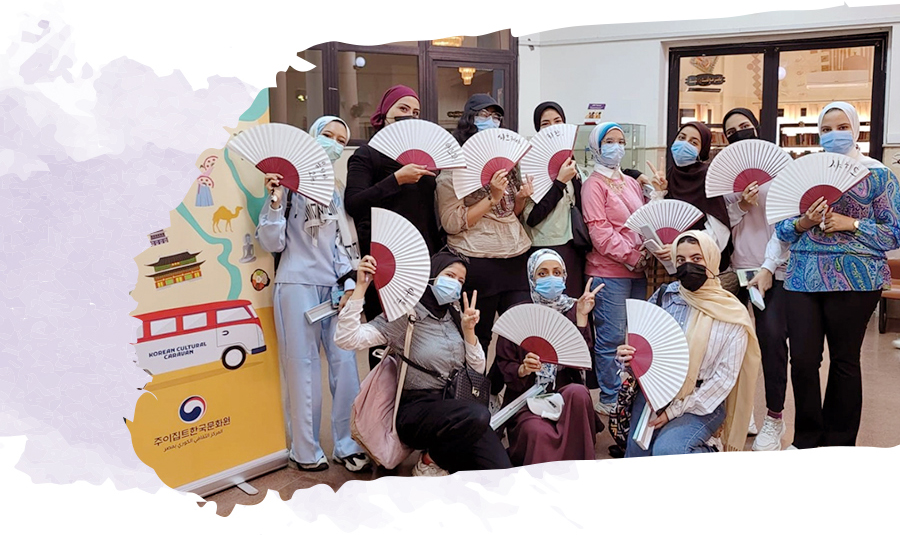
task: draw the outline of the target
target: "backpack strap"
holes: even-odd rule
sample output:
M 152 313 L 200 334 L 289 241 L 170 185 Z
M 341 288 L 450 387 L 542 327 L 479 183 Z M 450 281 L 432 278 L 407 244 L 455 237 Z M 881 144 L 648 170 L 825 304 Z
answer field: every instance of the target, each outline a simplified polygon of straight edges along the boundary
M 288 218 L 291 210 L 292 204 L 292 191 L 287 188 L 285 212 L 284 216 L 286 227 L 288 223 Z M 277 269 L 281 258 L 282 252 L 277 252 L 273 254 L 274 263 L 273 270 L 273 274 Z
M 409 353 L 411 345 L 412 336 L 415 324 L 417 320 L 414 310 L 409 314 L 404 347 L 404 353 L 401 357 L 399 377 L 394 404 L 392 423 L 396 428 L 396 419 L 407 371 L 407 364 L 411 362 L 404 356 Z
M 668 285 L 668 283 L 663 283 L 660 287 L 658 291 L 656 302 L 656 305 L 661 307 L 662 305 L 662 298 L 665 292 Z

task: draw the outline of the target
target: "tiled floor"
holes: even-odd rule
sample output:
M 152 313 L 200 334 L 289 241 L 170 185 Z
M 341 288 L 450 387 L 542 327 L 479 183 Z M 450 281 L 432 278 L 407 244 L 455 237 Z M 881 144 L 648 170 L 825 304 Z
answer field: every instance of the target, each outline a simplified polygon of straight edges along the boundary
M 859 446 L 890 447 L 900 445 L 900 418 L 896 418 L 896 408 L 900 403 L 900 352 L 891 345 L 900 330 L 900 320 L 891 320 L 888 333 L 882 335 L 877 332 L 877 322 L 874 317 L 870 323 L 862 350 L 864 401 L 861 426 L 857 442 Z M 339 466 L 331 465 L 327 471 L 311 473 L 288 467 L 249 481 L 260 492 L 252 497 L 235 487 L 208 497 L 208 501 L 216 503 L 218 515 L 229 515 L 236 504 L 251 505 L 262 501 L 268 488 L 277 491 L 283 500 L 289 499 L 295 490 L 307 488 L 323 483 L 336 490 L 347 480 L 368 480 L 387 475 L 410 476 L 417 457 L 413 455 L 392 472 L 382 469 L 353 474 Z M 327 394 L 328 388 L 323 377 L 324 410 L 320 435 L 323 449 L 329 453 L 331 448 L 331 434 L 329 422 L 330 400 Z M 785 447 L 791 443 L 793 424 L 793 399 L 789 383 L 784 415 L 787 431 L 782 443 Z M 598 460 L 609 459 L 608 447 L 614 443 L 607 430 L 597 435 L 596 455 Z M 755 412 L 757 425 L 761 427 L 766 412 L 762 377 L 757 388 Z M 360 353 L 358 362 L 361 378 L 368 371 L 368 365 L 365 354 Z M 827 375 L 822 373 L 823 394 Z M 748 437 L 747 446 L 749 450 L 753 439 Z M 827 355 L 822 367 L 827 369 Z

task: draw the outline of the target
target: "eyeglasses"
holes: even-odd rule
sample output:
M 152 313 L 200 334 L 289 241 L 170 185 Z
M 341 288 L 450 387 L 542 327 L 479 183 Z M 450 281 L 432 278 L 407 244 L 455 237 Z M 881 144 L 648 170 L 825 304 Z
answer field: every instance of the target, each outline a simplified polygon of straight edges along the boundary
M 502 120 L 503 115 L 497 112 L 491 112 L 486 109 L 483 109 L 477 113 L 477 116 L 485 118 L 491 117 L 497 120 Z

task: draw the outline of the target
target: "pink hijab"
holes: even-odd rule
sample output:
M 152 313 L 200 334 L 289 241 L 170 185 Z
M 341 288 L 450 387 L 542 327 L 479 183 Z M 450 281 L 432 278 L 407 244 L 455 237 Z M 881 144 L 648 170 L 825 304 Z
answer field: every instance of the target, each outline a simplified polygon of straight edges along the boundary
M 376 130 L 380 130 L 384 126 L 384 122 L 386 114 L 394 104 L 402 98 L 409 96 L 419 99 L 417 93 L 412 89 L 403 85 L 397 85 L 392 87 L 385 92 L 379 105 L 375 112 L 370 119 L 370 123 Z

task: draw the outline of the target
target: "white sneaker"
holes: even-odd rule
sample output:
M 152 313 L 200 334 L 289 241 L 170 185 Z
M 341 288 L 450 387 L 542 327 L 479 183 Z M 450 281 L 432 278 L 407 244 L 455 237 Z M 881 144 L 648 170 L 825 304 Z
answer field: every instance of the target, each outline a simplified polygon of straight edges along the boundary
M 751 436 L 757 435 L 759 431 L 755 423 L 755 419 L 753 413 L 751 413 L 751 415 L 748 428 L 748 435 Z
M 363 453 L 356 453 L 343 458 L 333 457 L 333 461 L 345 467 L 349 472 L 358 472 L 371 466 L 371 462 L 367 455 Z
M 610 414 L 615 411 L 616 405 L 615 403 L 609 404 L 602 403 L 598 400 L 594 405 L 594 411 L 602 415 L 608 416 Z
M 717 452 L 721 452 L 725 449 L 721 440 L 718 436 L 713 436 L 707 440 L 705 444 L 713 448 Z
M 761 431 L 754 441 L 751 449 L 754 451 L 777 451 L 781 450 L 781 440 L 785 433 L 785 425 L 783 419 L 779 419 L 773 418 L 767 415 L 764 420 L 764 423 Z
M 415 477 L 440 477 L 449 475 L 449 472 L 441 468 L 435 463 L 425 464 L 423 460 L 424 456 L 420 456 L 419 460 L 413 469 L 412 474 Z
M 893 340 L 892 344 L 894 348 L 900 349 L 900 338 L 896 338 L 898 339 Z

